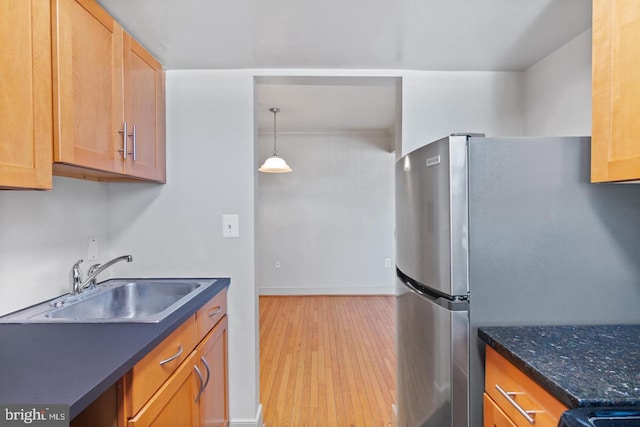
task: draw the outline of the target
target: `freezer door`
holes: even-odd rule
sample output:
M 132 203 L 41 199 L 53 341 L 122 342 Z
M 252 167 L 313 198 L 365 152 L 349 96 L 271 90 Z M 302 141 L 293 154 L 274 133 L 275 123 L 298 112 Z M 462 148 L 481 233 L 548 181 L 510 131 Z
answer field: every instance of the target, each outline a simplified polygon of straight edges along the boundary
M 405 274 L 420 283 L 444 295 L 468 295 L 468 243 L 467 174 L 467 136 L 451 136 L 422 147 L 399 160 L 396 165 L 396 258 L 398 268 Z
M 398 278 L 396 286 L 397 302 L 397 406 L 399 427 L 468 427 L 469 417 L 469 329 L 468 303 L 452 302 L 444 298 L 432 298 L 422 295 Z

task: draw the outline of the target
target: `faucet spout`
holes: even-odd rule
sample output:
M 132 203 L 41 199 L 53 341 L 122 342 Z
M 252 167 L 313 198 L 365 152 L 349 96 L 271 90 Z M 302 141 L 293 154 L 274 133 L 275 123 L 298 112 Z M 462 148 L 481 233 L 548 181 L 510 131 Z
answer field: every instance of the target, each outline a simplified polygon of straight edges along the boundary
M 90 270 L 86 279 L 82 283 L 77 286 L 77 291 L 73 293 L 78 293 L 82 292 L 84 288 L 88 286 L 92 287 L 95 286 L 96 276 L 114 264 L 121 261 L 132 262 L 133 260 L 132 255 L 124 255 L 113 259 L 101 265 L 97 264 L 93 266 Z

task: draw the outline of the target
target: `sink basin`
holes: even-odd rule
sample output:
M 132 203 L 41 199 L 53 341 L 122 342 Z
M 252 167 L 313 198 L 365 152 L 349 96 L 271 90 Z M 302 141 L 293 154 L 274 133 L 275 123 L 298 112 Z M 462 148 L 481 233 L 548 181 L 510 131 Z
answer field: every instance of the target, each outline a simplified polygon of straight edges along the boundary
M 46 323 L 50 322 L 69 323 L 159 322 L 207 288 L 215 283 L 217 279 L 137 279 L 133 280 L 113 279 L 101 283 L 95 288 L 74 296 L 67 295 L 12 314 L 0 319 L 4 323 Z
M 83 300 L 69 306 L 57 309 L 45 314 L 46 317 L 62 319 L 66 318 L 80 320 L 84 319 L 143 318 L 160 313 L 201 285 L 194 283 L 166 282 L 134 282 L 122 285 Z

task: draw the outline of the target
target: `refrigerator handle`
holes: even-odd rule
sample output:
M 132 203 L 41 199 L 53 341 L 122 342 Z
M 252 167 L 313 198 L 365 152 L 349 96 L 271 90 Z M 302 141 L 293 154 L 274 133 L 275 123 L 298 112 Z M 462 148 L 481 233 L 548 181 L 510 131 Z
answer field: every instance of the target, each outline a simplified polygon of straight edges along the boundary
M 402 277 L 398 277 L 410 290 L 424 298 L 431 300 L 429 301 L 437 302 L 440 298 L 425 292 L 424 292 L 416 287 L 408 280 Z

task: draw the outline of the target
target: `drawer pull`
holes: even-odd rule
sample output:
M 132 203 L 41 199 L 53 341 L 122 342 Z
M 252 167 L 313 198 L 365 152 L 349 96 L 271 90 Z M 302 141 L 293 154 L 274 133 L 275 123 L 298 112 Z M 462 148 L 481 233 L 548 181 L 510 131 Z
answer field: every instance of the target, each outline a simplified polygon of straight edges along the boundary
M 197 365 L 194 365 L 194 369 L 198 377 L 200 385 L 198 393 L 195 399 L 196 404 L 198 401 L 199 403 L 200 397 L 204 389 L 204 382 L 203 377 L 201 372 L 198 368 Z
M 166 359 L 159 362 L 160 365 L 163 365 L 172 361 L 178 358 L 182 354 L 183 350 L 183 349 L 182 345 L 179 345 L 178 352 L 174 355 Z
M 206 389 L 207 386 L 209 382 L 211 374 L 209 366 L 204 357 L 201 357 L 201 360 L 206 368 L 207 376 L 206 380 L 202 388 L 203 390 Z
M 526 410 L 521 407 L 514 399 L 514 396 L 518 393 L 512 392 L 507 392 L 503 389 L 496 383 L 495 387 L 500 394 L 513 406 L 514 406 L 519 413 L 531 424 L 535 424 L 535 415 L 536 411 Z
M 208 317 L 212 317 L 218 314 L 222 311 L 222 307 L 221 306 L 217 306 L 212 312 L 208 314 Z

